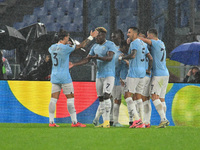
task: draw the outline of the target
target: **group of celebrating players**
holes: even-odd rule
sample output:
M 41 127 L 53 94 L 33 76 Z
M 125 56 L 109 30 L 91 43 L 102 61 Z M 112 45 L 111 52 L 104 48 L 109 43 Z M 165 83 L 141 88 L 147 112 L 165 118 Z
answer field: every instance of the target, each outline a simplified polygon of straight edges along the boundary
M 72 45 L 68 44 L 69 40 L 69 33 L 65 31 L 61 31 L 58 35 L 59 39 L 58 43 L 52 45 L 49 49 L 52 60 L 52 71 L 51 75 L 52 91 L 49 107 L 49 127 L 60 127 L 54 121 L 54 116 L 56 104 L 61 90 L 62 89 L 67 98 L 67 105 L 72 121 L 72 127 L 85 127 L 87 126 L 77 121 L 76 112 L 74 105 L 74 91 L 72 81 L 69 72 L 69 68 L 87 63 L 92 59 L 97 60 L 96 89 L 99 101 L 99 105 L 94 119 L 93 124 L 97 127 L 109 128 L 111 125 L 115 127 L 123 127 L 118 121 L 119 115 L 119 110 L 121 102 L 121 96 L 124 95 L 128 110 L 130 128 L 150 128 L 151 109 L 150 96 L 161 119 L 161 121 L 157 128 L 164 128 L 170 124 L 166 117 L 166 109 L 165 96 L 169 78 L 169 73 L 166 64 L 166 52 L 164 43 L 158 39 L 158 33 L 156 29 L 149 29 L 147 32 L 147 38 L 141 33 L 137 27 L 129 27 L 127 35 L 128 39 L 124 41 L 124 35 L 122 31 L 118 30 L 111 34 L 111 40 L 113 41 L 106 40 L 106 36 L 107 30 L 103 27 L 97 27 L 94 32 L 90 31 L 90 36 L 79 45 Z M 94 39 L 95 38 L 96 42 L 92 47 L 87 57 L 80 61 L 75 63 L 69 63 L 69 56 L 72 51 L 84 47 Z M 101 115 L 103 118 L 103 124 L 99 124 L 99 119 Z

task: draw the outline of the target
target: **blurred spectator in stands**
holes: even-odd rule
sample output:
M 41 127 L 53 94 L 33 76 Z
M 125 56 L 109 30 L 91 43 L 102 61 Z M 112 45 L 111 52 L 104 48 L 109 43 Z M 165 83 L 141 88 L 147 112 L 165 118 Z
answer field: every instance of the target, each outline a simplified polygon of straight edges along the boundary
M 3 64 L 2 57 L 2 53 L 0 53 L 0 79 L 4 79 L 3 76 Z
M 52 64 L 50 55 L 46 55 L 45 58 L 45 60 L 34 69 L 29 72 L 27 76 L 27 79 L 30 80 L 37 80 L 41 81 L 50 80 L 50 77 Z
M 199 71 L 200 71 L 198 67 L 192 67 L 188 72 L 186 76 L 183 81 L 185 83 L 197 83 L 197 79 L 200 77 L 198 77 Z
M 3 79 L 11 79 L 12 75 L 12 71 L 10 65 L 8 61 L 3 55 L 3 51 L 0 52 L 1 54 L 1 56 L 0 57 L 3 65 L 1 70 L 2 70 L 3 75 Z

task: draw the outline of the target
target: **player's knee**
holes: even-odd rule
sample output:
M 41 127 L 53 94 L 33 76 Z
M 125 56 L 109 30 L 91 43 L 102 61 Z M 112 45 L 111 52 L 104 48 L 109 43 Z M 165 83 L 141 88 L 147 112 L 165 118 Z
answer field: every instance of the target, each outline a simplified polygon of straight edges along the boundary
M 99 102 L 103 102 L 104 98 L 103 100 L 103 96 L 99 96 L 98 99 L 99 97 Z
M 103 96 L 104 101 L 105 100 L 110 98 L 111 94 L 105 92 Z
M 114 103 L 115 101 L 115 105 L 116 104 L 120 105 L 121 104 L 121 100 L 115 99 Z

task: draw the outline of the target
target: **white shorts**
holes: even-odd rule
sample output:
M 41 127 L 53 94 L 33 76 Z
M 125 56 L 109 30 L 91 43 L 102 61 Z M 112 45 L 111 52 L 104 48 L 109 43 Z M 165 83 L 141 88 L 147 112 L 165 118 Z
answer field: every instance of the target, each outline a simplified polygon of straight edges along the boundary
M 121 100 L 122 91 L 122 87 L 120 86 L 114 86 L 112 91 L 112 95 L 114 100 L 117 99 L 117 100 Z
M 73 83 L 71 82 L 72 83 L 62 84 L 53 84 L 52 82 L 52 93 L 60 92 L 61 90 L 62 89 L 63 89 L 63 93 L 66 95 L 70 94 L 74 94 L 74 92 Z
M 153 76 L 151 84 L 151 94 L 154 94 L 159 95 L 160 98 L 165 98 L 166 91 L 169 79 L 169 76 Z
M 144 78 L 144 87 L 142 95 L 148 97 L 150 96 L 150 92 L 151 82 L 151 78 L 146 76 Z
M 104 96 L 102 95 L 105 93 L 111 94 L 112 90 L 113 90 L 115 78 L 113 77 L 109 77 L 105 78 L 97 78 L 96 81 L 96 88 L 98 97 L 100 96 Z
M 127 85 L 128 91 L 134 94 L 136 93 L 141 94 L 142 94 L 144 86 L 144 78 L 135 78 L 127 77 L 126 81 L 127 79 Z

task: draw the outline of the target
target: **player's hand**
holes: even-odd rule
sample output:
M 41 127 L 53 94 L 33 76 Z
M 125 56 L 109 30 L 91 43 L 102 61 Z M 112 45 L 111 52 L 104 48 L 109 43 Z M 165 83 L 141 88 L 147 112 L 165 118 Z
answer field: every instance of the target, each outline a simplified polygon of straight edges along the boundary
M 187 76 L 191 76 L 192 72 L 192 69 L 190 69 L 187 74 Z
M 130 37 L 129 39 L 128 37 L 126 41 L 128 45 L 131 43 Z
M 71 62 L 69 62 L 69 68 L 70 70 L 73 66 L 74 68 L 74 64 Z
M 150 75 L 151 73 L 151 71 L 147 70 L 146 70 L 146 74 Z
M 90 32 L 90 35 L 94 38 L 98 35 L 98 31 L 96 30 L 92 32 L 92 29 Z
M 123 86 L 124 88 L 125 84 L 124 82 L 120 77 L 120 82 L 122 87 Z
M 98 59 L 98 54 L 97 54 L 93 56 L 90 57 L 93 59 Z
M 123 52 L 122 55 L 121 53 L 118 59 L 119 62 L 123 61 L 122 60 L 123 55 L 124 56 Z

